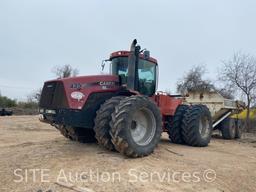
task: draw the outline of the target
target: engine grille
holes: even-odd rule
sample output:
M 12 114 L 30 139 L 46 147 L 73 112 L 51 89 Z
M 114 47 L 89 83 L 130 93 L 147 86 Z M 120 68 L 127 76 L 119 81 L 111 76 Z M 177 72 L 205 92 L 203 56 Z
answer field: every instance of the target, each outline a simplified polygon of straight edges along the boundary
M 41 96 L 40 101 L 39 107 L 42 108 L 54 109 L 63 108 L 68 108 L 68 104 L 67 99 L 66 97 L 63 83 L 61 82 L 55 81 L 57 82 L 49 82 L 45 83 L 43 88 Z

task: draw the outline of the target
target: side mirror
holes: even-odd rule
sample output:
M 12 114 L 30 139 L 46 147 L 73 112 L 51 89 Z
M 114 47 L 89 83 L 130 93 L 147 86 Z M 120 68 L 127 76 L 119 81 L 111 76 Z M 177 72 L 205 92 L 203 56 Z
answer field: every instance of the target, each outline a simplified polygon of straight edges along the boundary
M 111 60 L 107 59 L 106 60 L 102 60 L 101 66 L 102 70 L 103 71 L 105 67 L 106 62 Z

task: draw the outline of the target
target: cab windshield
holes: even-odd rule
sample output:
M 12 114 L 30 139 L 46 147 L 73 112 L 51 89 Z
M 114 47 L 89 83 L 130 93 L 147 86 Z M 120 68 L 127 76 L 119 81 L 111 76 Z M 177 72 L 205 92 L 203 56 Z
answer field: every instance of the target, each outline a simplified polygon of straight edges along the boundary
M 138 80 L 139 78 L 138 86 L 139 92 L 144 95 L 151 96 L 155 93 L 156 77 L 156 67 L 157 65 L 151 62 L 146 60 L 140 59 L 138 65 Z M 128 68 L 128 58 L 126 57 L 118 57 L 112 59 L 111 66 L 112 70 L 112 74 L 120 76 L 122 84 L 127 84 Z

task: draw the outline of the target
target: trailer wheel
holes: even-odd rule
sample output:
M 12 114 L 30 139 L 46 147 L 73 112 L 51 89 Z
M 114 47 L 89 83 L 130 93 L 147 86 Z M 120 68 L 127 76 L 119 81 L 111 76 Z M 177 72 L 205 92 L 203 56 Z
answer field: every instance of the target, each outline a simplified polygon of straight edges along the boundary
M 115 110 L 112 115 L 112 119 L 110 124 L 111 128 L 110 135 L 111 133 L 112 141 L 116 149 L 116 150 L 125 155 L 131 157 L 141 157 L 146 156 L 153 152 L 153 151 L 159 142 L 161 136 L 162 130 L 162 120 L 160 111 L 154 102 L 147 97 L 143 96 L 131 96 L 121 100 L 119 105 L 115 107 Z
M 206 106 L 202 105 L 192 105 L 186 112 L 182 121 L 182 136 L 184 140 L 185 143 L 191 146 L 205 147 L 209 144 L 211 137 L 213 128 L 212 127 L 212 120 L 211 115 L 209 110 Z
M 225 139 L 234 139 L 236 135 L 236 126 L 235 119 L 231 118 L 227 118 L 221 123 L 221 127 L 222 137 Z
M 109 135 L 110 127 L 109 123 L 111 120 L 111 115 L 114 111 L 115 110 L 115 106 L 119 104 L 121 100 L 125 98 L 124 96 L 116 96 L 118 97 L 114 97 L 106 101 L 101 106 L 97 113 L 95 120 L 94 119 L 95 124 L 94 126 L 95 136 L 99 144 L 105 147 L 106 149 L 113 150 L 115 149 L 113 143 L 112 144 L 110 133 Z
M 182 120 L 186 111 L 189 107 L 188 105 L 181 105 L 176 109 L 172 122 L 172 124 L 168 123 L 167 126 L 169 137 L 171 141 L 172 142 L 178 144 L 183 144 L 184 142 L 183 138 L 182 137 L 181 128 Z
M 236 139 L 240 139 L 242 135 L 242 121 L 239 119 L 237 119 L 236 122 L 236 128 L 235 137 Z

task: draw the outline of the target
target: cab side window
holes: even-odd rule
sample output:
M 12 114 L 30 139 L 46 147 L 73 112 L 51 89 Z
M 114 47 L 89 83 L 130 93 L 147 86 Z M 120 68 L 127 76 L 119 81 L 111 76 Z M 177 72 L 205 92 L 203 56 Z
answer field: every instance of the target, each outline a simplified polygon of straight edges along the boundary
M 155 93 L 156 74 L 156 65 L 146 60 L 143 60 L 141 59 L 138 66 L 139 87 L 139 92 L 144 95 L 151 96 Z

